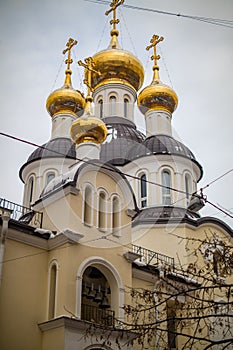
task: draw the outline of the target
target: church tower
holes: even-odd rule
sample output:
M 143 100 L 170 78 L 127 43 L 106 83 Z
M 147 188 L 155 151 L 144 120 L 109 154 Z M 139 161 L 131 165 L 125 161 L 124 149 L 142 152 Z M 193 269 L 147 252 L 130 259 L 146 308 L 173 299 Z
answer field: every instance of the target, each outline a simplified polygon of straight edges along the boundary
M 69 131 L 71 125 L 74 120 L 83 113 L 85 102 L 85 100 L 81 92 L 78 91 L 73 88 L 71 80 L 72 71 L 70 67 L 73 61 L 71 58 L 71 48 L 78 43 L 70 37 L 62 54 L 69 54 L 65 62 L 67 66 L 65 73 L 65 78 L 64 85 L 60 88 L 52 92 L 47 98 L 46 107 L 52 119 L 52 127 L 51 138 L 48 142 L 37 149 L 30 155 L 26 163 L 20 168 L 20 177 L 24 184 L 24 190 L 23 205 L 26 207 L 30 207 L 40 196 L 43 190 L 51 180 L 65 172 L 74 161 L 76 154 L 75 148 L 70 138 Z

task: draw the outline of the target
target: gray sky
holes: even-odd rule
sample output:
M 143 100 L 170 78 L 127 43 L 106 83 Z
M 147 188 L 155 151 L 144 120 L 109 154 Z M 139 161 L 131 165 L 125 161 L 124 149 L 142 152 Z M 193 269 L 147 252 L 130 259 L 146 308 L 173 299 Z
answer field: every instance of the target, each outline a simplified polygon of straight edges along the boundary
M 153 34 L 163 35 L 165 39 L 161 45 L 160 76 L 163 82 L 173 86 L 179 98 L 179 105 L 173 116 L 173 125 L 181 141 L 191 149 L 204 169 L 204 175 L 199 187 L 200 188 L 232 168 L 232 117 L 233 101 L 232 74 L 233 50 L 232 41 L 233 29 L 209 24 L 184 18 L 122 8 L 119 14 L 121 22 L 118 28 L 120 32 L 119 40 L 122 48 L 133 52 L 142 62 L 146 72 L 144 86 L 150 83 L 152 76 L 152 65 L 149 60 L 150 53 L 144 50 Z M 77 39 L 78 43 L 73 52 L 74 62 L 89 56 L 107 47 L 109 40 L 109 20 L 104 14 L 108 7 L 81 0 L 68 0 L 64 1 L 50 0 L 0 0 L 0 40 L 1 62 L 0 66 L 1 86 L 0 100 L 1 112 L 1 131 L 42 145 L 50 138 L 51 120 L 45 108 L 46 99 L 51 91 L 63 85 L 65 65 L 59 70 L 64 58 L 62 52 L 69 37 Z M 30 146 L 0 136 L 0 155 L 1 173 L 0 196 L 18 203 L 22 201 L 23 186 L 18 176 L 19 169 L 34 149 Z M 225 19 L 233 19 L 233 0 L 142 0 L 126 0 L 125 4 L 184 14 Z M 233 171 L 203 191 L 210 201 L 233 211 L 232 194 Z M 232 220 L 207 204 L 200 214 L 216 216 L 232 226 Z M 82 69 L 73 63 L 73 86 L 82 90 Z M 144 124 L 144 117 L 140 115 L 139 120 L 142 129 Z

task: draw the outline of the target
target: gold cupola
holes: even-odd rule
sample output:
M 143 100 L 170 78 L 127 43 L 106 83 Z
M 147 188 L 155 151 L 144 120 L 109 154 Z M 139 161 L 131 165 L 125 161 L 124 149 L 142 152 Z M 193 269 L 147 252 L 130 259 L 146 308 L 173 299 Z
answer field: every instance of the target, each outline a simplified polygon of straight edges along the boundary
M 82 66 L 87 70 L 88 74 L 87 79 L 84 79 L 84 83 L 87 85 L 88 89 L 85 108 L 83 115 L 72 123 L 70 130 L 70 135 L 73 142 L 77 145 L 84 143 L 91 143 L 100 144 L 106 139 L 107 133 L 107 129 L 105 123 L 101 120 L 93 116 L 92 109 L 92 105 L 93 99 L 91 95 L 92 88 L 91 85 L 91 76 L 93 73 L 100 74 L 94 68 L 94 64 L 93 59 L 90 57 L 85 59 L 85 63 L 78 61 L 78 64 Z
M 162 83 L 159 76 L 159 67 L 156 61 L 161 58 L 156 52 L 156 47 L 159 42 L 163 40 L 163 37 L 159 37 L 158 35 L 154 35 L 150 41 L 151 45 L 147 46 L 147 50 L 154 48 L 154 53 L 151 59 L 154 60 L 153 72 L 153 79 L 151 84 L 143 89 L 139 94 L 138 99 L 138 105 L 140 110 L 144 114 L 150 110 L 163 110 L 172 114 L 175 110 L 177 106 L 178 102 L 178 98 L 174 90 L 170 87 Z
M 74 89 L 71 82 L 71 76 L 72 72 L 70 68 L 70 64 L 74 61 L 71 58 L 71 48 L 78 43 L 77 41 L 70 38 L 66 44 L 67 48 L 63 52 L 64 55 L 68 51 L 68 57 L 65 62 L 67 64 L 67 68 L 65 72 L 65 80 L 64 84 L 61 88 L 54 91 L 48 96 L 46 103 L 46 107 L 52 118 L 59 114 L 70 114 L 76 117 L 82 114 L 85 104 L 85 100 L 82 93 Z
M 105 15 L 107 15 L 111 12 L 113 12 L 113 18 L 110 23 L 113 27 L 110 33 L 111 35 L 111 41 L 107 49 L 104 50 L 97 53 L 93 56 L 93 60 L 95 64 L 96 70 L 100 72 L 100 75 L 94 72 L 93 71 L 92 78 L 92 86 L 94 90 L 103 85 L 112 83 L 123 84 L 127 85 L 138 91 L 143 84 L 144 76 L 144 70 L 142 65 L 140 61 L 131 53 L 127 51 L 121 49 L 118 40 L 119 31 L 116 28 L 116 24 L 119 24 L 119 19 L 116 19 L 116 10 L 118 6 L 124 3 L 124 0 L 113 0 L 111 4 L 110 3 L 111 9 L 106 11 Z M 88 71 L 86 69 L 85 73 L 86 77 L 88 75 Z

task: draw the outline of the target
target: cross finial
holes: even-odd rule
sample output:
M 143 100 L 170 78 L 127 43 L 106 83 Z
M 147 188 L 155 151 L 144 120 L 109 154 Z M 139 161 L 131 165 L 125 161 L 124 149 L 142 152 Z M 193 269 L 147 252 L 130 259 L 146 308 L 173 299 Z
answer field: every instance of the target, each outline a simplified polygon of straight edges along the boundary
M 71 58 L 71 50 L 74 45 L 77 45 L 77 40 L 75 40 L 71 38 L 69 38 L 68 42 L 66 44 L 66 49 L 63 50 L 63 54 L 67 54 L 65 53 L 68 52 L 68 56 L 66 60 L 65 59 L 65 63 L 67 64 L 67 70 L 70 70 L 70 64 L 72 64 L 73 60 Z
M 120 22 L 119 19 L 116 18 L 116 11 L 117 7 L 118 7 L 125 2 L 123 1 L 125 0 L 112 0 L 111 4 L 110 5 L 111 8 L 105 12 L 105 15 L 107 15 L 112 12 L 113 12 L 113 17 L 111 21 L 110 22 L 111 25 L 113 25 L 112 32 L 110 33 L 116 34 L 114 35 L 118 35 L 118 33 L 116 30 L 116 24 L 118 24 Z M 117 34 L 115 33 L 117 32 Z
M 84 84 L 86 84 L 88 88 L 88 92 L 87 93 L 88 97 L 90 97 L 90 94 L 93 90 L 91 84 L 91 73 L 94 72 L 100 75 L 100 74 L 101 73 L 94 69 L 95 65 L 95 64 L 92 57 L 89 57 L 84 59 L 84 61 L 83 63 L 80 59 L 78 62 L 79 65 L 82 66 L 88 70 L 88 75 L 87 79 L 84 79 Z
M 160 38 L 159 35 L 153 35 L 152 37 L 152 39 L 150 41 L 151 45 L 147 46 L 146 49 L 148 52 L 153 46 L 154 50 L 154 54 L 151 56 L 151 60 L 154 60 L 154 64 L 153 68 L 154 72 L 154 79 L 158 79 L 159 78 L 158 75 L 159 67 L 156 61 L 160 59 L 160 55 L 157 55 L 156 48 L 157 44 L 165 39 L 161 36 Z

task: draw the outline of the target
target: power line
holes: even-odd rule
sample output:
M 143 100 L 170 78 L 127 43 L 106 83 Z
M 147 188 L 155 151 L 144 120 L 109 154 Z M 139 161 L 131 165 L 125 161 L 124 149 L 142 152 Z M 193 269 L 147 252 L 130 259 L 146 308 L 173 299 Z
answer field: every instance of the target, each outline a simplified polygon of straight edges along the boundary
M 139 177 L 122 172 L 119 170 L 120 173 L 126 177 L 127 177 L 151 184 L 162 188 L 168 189 L 172 191 L 191 196 L 201 197 L 206 203 L 208 203 L 224 213 L 226 215 L 232 218 L 233 218 L 233 216 L 228 213 L 224 210 L 220 208 L 216 205 L 208 201 L 206 196 L 203 195 L 203 190 L 205 187 L 200 189 L 201 194 L 197 196 L 197 191 L 194 193 L 188 193 L 185 191 L 179 190 L 175 188 L 168 186 L 162 185 L 162 184 L 147 180 L 148 179 L 143 179 Z M 49 151 L 62 156 L 62 157 L 66 157 L 66 154 L 62 153 L 63 152 L 56 151 L 45 146 L 41 146 L 37 144 L 17 137 L 1 132 L 0 131 L 0 135 L 23 143 Z M 99 164 L 93 161 L 81 159 L 77 157 L 74 157 L 74 159 L 84 163 L 86 163 L 94 165 L 99 166 Z M 230 170 L 217 178 L 210 183 L 209 182 L 208 186 L 226 175 L 232 171 L 233 171 L 233 169 L 230 169 Z M 119 169 L 116 169 L 118 168 L 112 169 L 102 164 L 101 167 L 103 169 L 114 172 Z
M 233 171 L 233 168 L 229 170 L 223 174 L 219 176 L 215 179 L 213 180 L 209 183 L 200 189 L 200 190 L 204 190 L 205 189 L 214 183 L 222 178 L 228 174 Z
M 123 7 L 128 8 L 134 10 L 138 10 L 143 11 L 152 12 L 164 15 L 175 16 L 177 17 L 190 19 L 204 22 L 209 24 L 216 25 L 224 27 L 233 28 L 233 20 L 217 19 L 218 18 L 204 17 L 196 16 L 180 14 L 181 13 L 176 13 L 164 11 L 154 9 L 135 6 L 132 5 L 122 4 Z M 109 5 L 110 3 L 109 1 L 101 0 L 83 0 L 86 1 L 91 2 L 93 3 L 105 5 Z
M 10 135 L 6 133 L 0 132 L 0 135 L 32 146 L 46 150 L 62 156 L 62 157 L 66 157 L 66 153 L 65 155 L 64 153 L 54 150 L 42 145 L 42 146 L 32 142 Z M 159 186 L 159 187 L 169 189 L 169 190 L 184 194 L 187 194 L 191 196 L 192 194 L 185 191 L 179 190 L 175 188 L 163 185 L 162 184 L 151 181 L 150 180 L 142 179 L 139 177 L 122 172 L 119 170 L 121 174 L 127 177 L 134 179 L 154 185 Z M 72 158 L 81 162 L 82 162 L 94 165 L 99 166 L 99 164 L 93 161 L 81 159 L 77 157 Z M 103 164 L 102 163 L 101 168 L 115 172 L 117 168 L 113 169 Z

